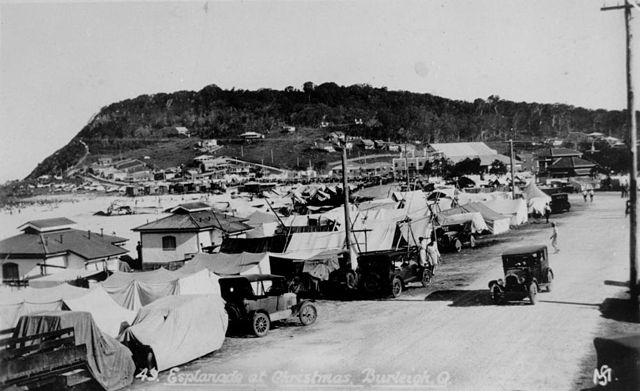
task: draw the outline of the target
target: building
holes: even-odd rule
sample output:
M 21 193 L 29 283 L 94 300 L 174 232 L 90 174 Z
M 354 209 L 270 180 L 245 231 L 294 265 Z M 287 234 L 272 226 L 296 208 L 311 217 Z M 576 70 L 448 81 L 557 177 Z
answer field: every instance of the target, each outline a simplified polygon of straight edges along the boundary
M 184 127 L 175 127 L 175 129 L 178 135 L 183 136 L 190 137 L 190 132 L 188 128 Z
M 224 237 L 241 235 L 253 228 L 245 223 L 246 219 L 239 218 L 213 211 L 209 205 L 199 202 L 180 204 L 171 210 L 171 215 L 135 228 L 132 230 L 140 233 L 140 240 L 142 247 L 142 263 L 166 263 L 188 259 L 197 253 L 203 252 L 203 248 L 220 245 Z
M 245 140 L 264 139 L 265 137 L 264 135 L 256 132 L 248 131 L 250 132 L 247 132 L 243 133 L 239 136 Z
M 18 228 L 24 233 L 0 241 L 0 263 L 2 263 L 2 282 L 17 281 L 36 276 L 51 274 L 67 269 L 117 270 L 119 256 L 129 252 L 121 246 L 129 239 L 87 231 L 74 229 L 75 222 L 65 217 L 29 221 Z
M 581 152 L 565 148 L 547 148 L 538 154 L 539 175 L 544 176 L 559 177 L 582 176 L 590 175 L 592 169 L 597 165 L 582 158 Z
M 430 144 L 430 148 L 436 153 L 446 158 L 455 164 L 466 159 L 480 159 L 480 166 L 488 170 L 496 159 L 510 168 L 511 162 L 510 157 L 497 153 L 496 150 L 489 148 L 484 142 L 462 142 L 460 143 L 434 143 Z M 514 160 L 515 169 L 520 169 L 521 162 Z
M 373 141 L 369 139 L 362 139 L 361 142 L 365 150 L 371 150 L 375 149 L 375 145 Z
M 417 156 L 415 157 L 404 157 L 396 158 L 392 159 L 392 164 L 394 175 L 399 176 L 406 175 L 408 166 L 409 175 L 413 175 L 422 171 L 427 161 L 430 160 L 430 157 L 424 156 Z
M 347 173 L 347 177 L 359 177 L 382 176 L 392 172 L 392 167 L 391 163 L 387 162 L 378 162 L 358 164 L 358 163 L 349 162 L 346 167 Z M 337 176 L 342 176 L 342 167 L 343 166 L 339 165 L 331 169 L 331 174 Z

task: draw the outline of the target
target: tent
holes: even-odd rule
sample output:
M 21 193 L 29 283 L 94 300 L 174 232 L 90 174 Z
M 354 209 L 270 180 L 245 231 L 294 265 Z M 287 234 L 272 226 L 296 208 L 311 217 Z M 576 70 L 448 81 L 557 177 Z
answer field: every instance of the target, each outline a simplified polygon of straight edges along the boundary
M 102 332 L 96 325 L 89 312 L 61 311 L 51 311 L 36 315 L 30 315 L 21 317 L 15 330 L 14 337 L 21 337 L 44 333 L 66 328 L 74 327 L 75 345 L 86 344 L 87 358 L 89 370 L 96 381 L 107 391 L 116 390 L 132 384 L 135 371 L 135 365 L 132 359 L 130 351 L 116 340 Z
M 16 291 L 0 294 L 0 329 L 5 329 L 14 327 L 21 316 L 43 311 L 59 311 L 63 309 L 63 299 L 80 297 L 88 293 L 89 289 L 75 287 L 68 284 L 63 284 L 48 288 L 33 288 L 29 287 Z
M 461 208 L 467 212 L 477 212 L 481 214 L 487 225 L 490 231 L 494 234 L 498 234 L 503 233 L 508 231 L 510 227 L 510 217 L 502 215 L 497 212 L 493 210 L 485 204 L 481 203 L 474 202 L 463 205 Z
M 136 311 L 141 307 L 166 296 L 185 294 L 220 294 L 219 286 L 216 279 L 212 277 L 208 270 L 195 271 L 190 269 L 171 271 L 162 268 L 148 272 L 126 273 L 116 272 L 102 283 L 103 287 L 117 303 L 127 309 Z
M 545 205 L 551 201 L 551 197 L 545 193 L 537 187 L 532 179 L 525 187 L 523 190 L 527 203 L 528 213 L 535 213 L 543 216 Z
M 488 201 L 483 204 L 498 213 L 502 215 L 510 217 L 510 226 L 517 226 L 526 223 L 528 219 L 527 205 L 525 200 L 521 199 L 497 199 L 492 201 Z
M 188 362 L 219 349 L 223 344 L 228 324 L 228 316 L 220 295 L 184 295 L 164 297 L 140 309 L 131 326 L 121 334 L 120 340 L 133 351 L 137 361 L 138 352 L 143 351 L 145 346 L 150 347 L 154 355 L 158 371 L 162 371 L 175 366 Z
M 489 230 L 485 222 L 480 213 L 476 212 L 472 213 L 467 213 L 455 214 L 447 215 L 445 210 L 444 212 L 438 215 L 438 221 L 440 226 L 464 224 L 471 221 L 472 227 L 472 232 L 474 233 Z
M 249 220 L 245 223 L 255 228 L 246 233 L 246 238 L 255 238 L 273 236 L 279 224 L 278 218 L 271 213 L 267 213 L 257 210 L 246 218 Z
M 119 334 L 124 321 L 127 325 L 131 324 L 136 315 L 135 311 L 128 310 L 117 304 L 101 286 L 97 286 L 86 294 L 79 297 L 63 299 L 65 306 L 72 311 L 83 311 L 91 313 L 94 321 L 101 331 L 110 336 L 116 338 Z
M 286 250 L 285 253 L 299 253 L 306 252 L 307 256 L 305 258 L 314 255 L 320 250 L 337 249 L 343 249 L 345 246 L 345 235 L 344 231 L 334 231 L 330 232 L 319 232 L 297 233 L 291 235 L 291 238 Z
M 65 269 L 54 274 L 32 279 L 29 280 L 29 286 L 33 288 L 47 288 L 73 281 L 79 279 L 87 279 L 92 277 L 96 277 L 102 273 L 106 273 L 102 270 L 69 269 Z
M 220 276 L 226 275 L 267 274 L 271 273 L 268 253 L 254 253 L 244 252 L 237 254 L 228 254 L 224 253 L 208 254 L 200 253 L 195 255 L 193 259 L 187 262 L 181 270 L 186 271 L 191 270 L 195 271 L 205 269 Z
M 307 251 L 303 251 L 298 253 L 280 254 L 272 254 L 269 259 L 275 264 L 274 268 L 284 275 L 290 275 L 294 268 L 293 263 L 303 262 L 302 273 L 308 273 L 314 277 L 324 281 L 328 280 L 330 273 L 339 268 L 339 263 L 338 259 L 345 251 L 335 249 L 333 250 L 321 250 L 311 254 Z

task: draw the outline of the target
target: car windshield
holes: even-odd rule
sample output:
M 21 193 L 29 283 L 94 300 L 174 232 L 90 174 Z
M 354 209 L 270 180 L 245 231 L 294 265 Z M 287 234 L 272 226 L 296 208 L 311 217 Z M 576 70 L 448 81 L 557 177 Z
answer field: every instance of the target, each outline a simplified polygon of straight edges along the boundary
M 535 257 L 534 255 L 527 255 L 513 256 L 506 258 L 504 262 L 506 267 L 528 267 L 533 266 Z

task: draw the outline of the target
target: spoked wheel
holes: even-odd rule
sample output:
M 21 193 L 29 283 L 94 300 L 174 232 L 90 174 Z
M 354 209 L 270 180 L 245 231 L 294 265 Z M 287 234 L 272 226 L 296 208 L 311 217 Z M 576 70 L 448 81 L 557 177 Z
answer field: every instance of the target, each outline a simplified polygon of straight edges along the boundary
M 379 274 L 371 273 L 364 276 L 362 283 L 363 288 L 367 293 L 372 294 L 380 291 L 381 287 L 381 280 Z
M 553 277 L 553 272 L 550 270 L 548 270 L 547 275 L 548 284 L 547 287 L 547 292 L 551 292 L 552 290 L 554 275 Z
M 396 298 L 400 296 L 402 292 L 402 282 L 398 277 L 394 277 L 392 281 L 392 294 L 394 298 Z
M 535 305 L 537 298 L 538 289 L 537 288 L 537 284 L 534 282 L 532 282 L 529 287 L 529 298 L 532 305 Z
M 254 314 L 252 321 L 252 328 L 253 332 L 256 336 L 261 337 L 265 336 L 268 332 L 270 327 L 270 321 L 269 317 L 265 314 L 261 312 L 258 312 Z
M 316 321 L 317 317 L 317 309 L 313 304 L 309 303 L 304 303 L 300 309 L 298 317 L 303 326 L 307 326 L 312 324 Z
M 432 276 L 433 275 L 431 270 L 429 268 L 425 268 L 423 272 L 421 282 L 424 287 L 428 287 L 427 286 L 431 280 Z
M 462 244 L 460 240 L 459 239 L 455 239 L 454 246 L 455 251 L 457 252 L 461 252 L 462 246 Z
M 495 287 L 494 287 L 491 292 L 491 297 L 494 304 L 499 305 L 503 303 L 504 301 L 504 294 L 499 288 Z

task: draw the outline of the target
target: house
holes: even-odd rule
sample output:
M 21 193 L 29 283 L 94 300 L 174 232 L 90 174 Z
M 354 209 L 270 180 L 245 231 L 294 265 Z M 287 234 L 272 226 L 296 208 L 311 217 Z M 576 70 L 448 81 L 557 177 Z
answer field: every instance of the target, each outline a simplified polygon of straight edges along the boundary
M 375 149 L 375 145 L 373 141 L 369 139 L 362 139 L 361 142 L 365 150 L 371 150 Z
M 103 166 L 110 166 L 113 162 L 113 161 L 112 157 L 100 157 L 102 158 L 98 158 L 98 165 Z
M 118 161 L 113 164 L 113 167 L 117 170 L 127 173 L 130 173 L 145 170 L 147 168 L 145 163 L 139 160 L 135 159 L 123 159 L 125 160 Z
M 256 132 L 249 131 L 241 134 L 240 137 L 245 140 L 264 139 L 265 137 L 264 135 Z
M 200 202 L 180 204 L 170 210 L 171 215 L 135 228 L 132 231 L 140 233 L 140 240 L 142 247 L 142 263 L 165 263 L 187 259 L 196 254 L 202 252 L 204 248 L 221 243 L 224 237 L 241 235 L 253 228 L 245 223 L 246 219 L 235 217 L 215 211 L 207 204 Z
M 466 159 L 480 159 L 480 166 L 487 170 L 491 167 L 495 160 L 500 161 L 510 168 L 511 162 L 510 157 L 497 153 L 496 150 L 489 148 L 484 142 L 462 142 L 458 143 L 432 143 L 429 146 L 434 152 L 446 158 L 455 164 Z M 515 168 L 519 169 L 522 166 L 520 161 L 514 160 Z
M 190 132 L 188 128 L 184 127 L 175 127 L 175 129 L 178 135 L 183 136 L 190 137 Z
M 24 233 L 0 241 L 0 262 L 2 266 L 2 282 L 18 281 L 37 276 L 57 273 L 65 269 L 117 270 L 118 262 L 117 257 L 129 252 L 121 246 L 129 239 L 87 231 L 74 229 L 75 222 L 67 218 L 52 218 L 30 221 L 17 228 Z
M 537 158 L 538 162 L 540 175 L 546 175 L 555 177 L 589 175 L 595 164 L 582 159 L 582 153 L 575 150 L 564 148 L 546 148 L 538 154 Z
M 297 129 L 293 126 L 287 125 L 283 125 L 282 127 L 282 131 L 286 133 L 286 132 L 291 133 L 295 132 L 296 130 Z

